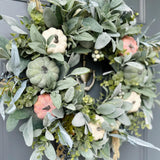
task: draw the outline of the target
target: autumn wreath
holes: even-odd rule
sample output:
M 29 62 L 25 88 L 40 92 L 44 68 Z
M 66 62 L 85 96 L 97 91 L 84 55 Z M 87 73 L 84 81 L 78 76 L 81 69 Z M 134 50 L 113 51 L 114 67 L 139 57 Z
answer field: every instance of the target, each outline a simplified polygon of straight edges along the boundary
M 1 76 L 0 101 L 0 112 L 3 118 L 7 113 L 6 127 L 9 132 L 15 128 L 20 120 L 27 120 L 20 127 L 19 131 L 23 134 L 26 145 L 34 147 L 34 151 L 29 160 L 42 160 L 43 154 L 50 160 L 60 159 L 77 160 L 81 156 L 88 160 L 92 160 L 100 158 L 108 160 L 116 160 L 120 158 L 119 147 L 123 141 L 127 141 L 132 144 L 136 144 L 160 150 L 160 149 L 138 138 L 139 134 L 138 130 L 146 128 L 151 129 L 152 109 L 154 102 L 160 103 L 156 99 L 156 83 L 158 80 L 154 78 L 155 74 L 153 65 L 160 63 L 158 58 L 159 40 L 159 33 L 149 38 L 145 34 L 148 28 L 143 32 L 141 32 L 141 25 L 136 24 L 136 14 L 121 0 L 48 0 L 48 3 L 42 5 L 39 0 L 31 0 L 28 4 L 28 12 L 31 17 L 21 16 L 20 19 L 21 24 L 16 22 L 14 18 L 2 14 L 0 18 L 8 23 L 13 31 L 11 41 L 0 36 L 0 58 L 7 59 L 6 70 Z M 90 67 L 86 67 L 87 57 L 90 57 L 91 63 L 95 65 L 99 63 L 103 64 L 103 68 L 106 69 L 104 73 L 98 74 Z M 101 90 L 98 97 L 91 97 L 91 92 L 96 82 Z

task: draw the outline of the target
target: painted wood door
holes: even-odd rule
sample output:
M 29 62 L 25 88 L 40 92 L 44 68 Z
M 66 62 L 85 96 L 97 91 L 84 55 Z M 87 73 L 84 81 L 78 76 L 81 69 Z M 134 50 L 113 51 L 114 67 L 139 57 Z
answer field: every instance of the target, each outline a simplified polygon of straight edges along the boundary
M 18 128 L 16 129 L 11 133 L 7 133 L 5 128 L 5 124 L 0 117 L 0 160 L 29 160 L 30 154 L 32 153 L 32 149 L 29 148 L 25 146 L 23 138 L 21 134 L 18 130 Z M 130 146 L 132 145 L 125 143 L 121 148 L 121 156 L 120 160 L 159 160 L 160 154 L 160 152 L 136 146 Z M 26 5 L 25 3 L 17 2 L 10 0 L 0 0 L 0 14 L 4 14 L 9 16 L 16 17 L 16 15 L 25 15 L 27 14 L 26 9 Z M 160 140 L 159 136 L 160 130 L 160 110 L 157 106 L 154 110 L 153 130 L 149 131 L 145 130 L 142 134 L 142 138 L 160 147 Z M 144 27 L 147 25 L 151 22 L 154 17 L 158 20 L 159 20 L 160 14 L 159 5 L 160 7 L 160 1 L 158 0 L 146 0 L 146 18 L 145 16 L 146 22 L 144 26 Z M 8 25 L 7 25 L 2 21 L 0 21 L 0 35 L 4 36 L 9 38 L 11 36 L 9 34 L 11 31 Z M 139 4 L 142 3 L 142 0 L 126 0 L 126 3 L 130 5 L 134 10 L 139 11 L 139 7 L 141 12 L 141 13 L 145 13 L 142 9 Z M 152 27 L 149 32 L 150 35 L 159 31 L 160 31 L 160 21 L 158 21 L 157 21 Z M 5 63 L 4 61 L 0 61 L 0 73 L 5 70 Z M 157 70 L 157 72 L 160 68 L 160 66 Z M 160 92 L 160 88 L 158 85 L 159 90 Z

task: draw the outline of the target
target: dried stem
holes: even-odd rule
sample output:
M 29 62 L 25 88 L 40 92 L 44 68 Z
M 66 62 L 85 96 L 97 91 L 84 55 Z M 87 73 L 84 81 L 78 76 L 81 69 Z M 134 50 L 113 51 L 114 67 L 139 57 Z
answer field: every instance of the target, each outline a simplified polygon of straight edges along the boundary
M 120 158 L 120 154 L 119 150 L 120 146 L 120 139 L 116 137 L 112 137 L 112 148 L 114 153 L 113 158 L 113 160 L 118 160 Z M 118 131 L 114 130 L 116 131 L 111 132 L 114 134 L 118 134 Z

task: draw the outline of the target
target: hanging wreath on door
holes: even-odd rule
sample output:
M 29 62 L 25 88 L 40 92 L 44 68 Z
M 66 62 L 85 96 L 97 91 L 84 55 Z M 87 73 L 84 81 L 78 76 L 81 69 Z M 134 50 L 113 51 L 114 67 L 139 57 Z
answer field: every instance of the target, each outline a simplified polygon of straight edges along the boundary
M 7 71 L 1 75 L 0 102 L 0 112 L 3 118 L 7 115 L 6 127 L 9 132 L 14 130 L 20 120 L 27 120 L 20 127 L 19 131 L 23 134 L 26 145 L 35 149 L 29 160 L 42 160 L 44 153 L 49 160 L 62 159 L 78 160 L 78 157 L 82 156 L 86 159 L 95 159 L 99 158 L 111 160 L 111 152 L 113 152 L 113 160 L 117 160 L 120 156 L 119 149 L 122 142 L 127 141 L 131 143 L 160 150 L 160 149 L 147 142 L 141 140 L 136 136 L 140 136 L 138 130 L 147 128 L 151 130 L 152 110 L 154 102 L 160 103 L 156 98 L 156 83 L 155 74 L 153 66 L 160 63 L 158 58 L 159 42 L 159 33 L 149 38 L 145 34 L 148 28 L 143 32 L 141 32 L 141 25 L 136 24 L 136 14 L 121 0 L 48 0 L 49 4 L 42 5 L 39 0 L 31 0 L 28 4 L 28 12 L 30 17 L 22 16 L 20 19 L 21 25 L 17 23 L 15 19 L 5 15 L 1 15 L 1 19 L 5 20 L 11 27 L 14 32 L 10 34 L 14 37 L 10 40 L 0 36 L 0 57 L 8 60 L 6 66 Z M 92 60 L 92 64 L 103 64 L 105 72 L 99 75 L 91 68 L 86 68 L 89 56 Z M 95 85 L 95 82 L 98 82 L 102 91 L 99 95 L 99 98 L 91 97 L 90 92 Z

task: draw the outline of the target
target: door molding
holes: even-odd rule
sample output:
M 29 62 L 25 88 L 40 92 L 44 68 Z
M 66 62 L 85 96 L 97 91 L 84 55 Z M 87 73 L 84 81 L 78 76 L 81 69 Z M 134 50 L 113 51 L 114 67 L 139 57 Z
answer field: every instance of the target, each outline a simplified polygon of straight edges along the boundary
M 140 23 L 145 24 L 146 22 L 146 0 L 139 0 L 139 10 L 138 23 Z

